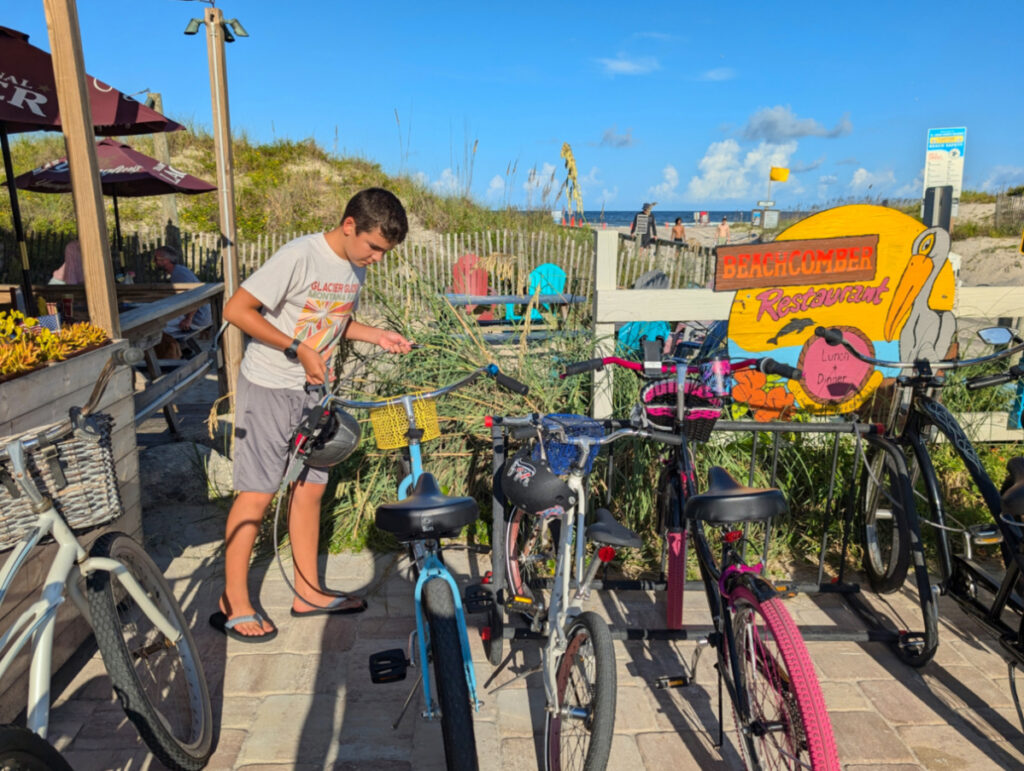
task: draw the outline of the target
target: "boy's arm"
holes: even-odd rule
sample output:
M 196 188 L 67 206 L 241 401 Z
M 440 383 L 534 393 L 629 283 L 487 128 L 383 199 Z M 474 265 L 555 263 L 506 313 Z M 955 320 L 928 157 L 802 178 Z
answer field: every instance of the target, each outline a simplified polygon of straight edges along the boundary
M 353 319 L 348 324 L 343 335 L 346 339 L 366 342 L 377 345 L 392 353 L 409 353 L 412 348 L 412 343 L 397 332 L 359 323 Z
M 252 338 L 283 351 L 291 345 L 292 339 L 285 333 L 279 330 L 263 317 L 260 311 L 262 304 L 257 298 L 243 288 L 239 288 L 226 303 L 224 309 L 223 318 Z M 301 342 L 297 348 L 298 359 L 305 370 L 308 382 L 315 384 L 325 383 L 326 364 L 316 349 Z

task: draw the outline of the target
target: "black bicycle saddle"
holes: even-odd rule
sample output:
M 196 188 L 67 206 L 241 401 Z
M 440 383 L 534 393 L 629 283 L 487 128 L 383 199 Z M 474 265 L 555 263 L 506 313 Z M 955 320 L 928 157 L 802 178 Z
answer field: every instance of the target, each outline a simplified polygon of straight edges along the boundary
M 397 502 L 384 504 L 377 507 L 375 521 L 378 528 L 394 534 L 399 541 L 452 537 L 458 534 L 464 526 L 476 520 L 479 514 L 477 503 L 472 498 L 447 496 L 442 493 L 433 475 L 423 472 L 407 498 Z
M 714 465 L 709 472 L 709 484 L 707 490 L 687 500 L 684 509 L 686 518 L 722 524 L 767 520 L 774 516 L 785 513 L 788 509 L 785 498 L 780 490 L 773 488 L 761 489 L 742 486 L 723 468 Z

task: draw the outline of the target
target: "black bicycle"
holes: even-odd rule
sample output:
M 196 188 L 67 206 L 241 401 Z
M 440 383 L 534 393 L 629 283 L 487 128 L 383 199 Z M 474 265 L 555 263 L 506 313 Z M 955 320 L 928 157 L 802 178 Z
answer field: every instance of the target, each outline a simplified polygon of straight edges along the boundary
M 894 441 L 908 453 L 908 461 L 920 479 L 931 518 L 925 521 L 935 528 L 941 580 L 938 586 L 940 593 L 952 597 L 964 611 L 981 621 L 999 641 L 1002 655 L 1007 662 L 1012 693 L 1022 727 L 1024 723 L 1015 685 L 1015 668 L 1024 666 L 1024 503 L 1024 457 L 1009 460 L 1007 476 L 1000 492 L 986 471 L 973 444 L 956 418 L 932 393 L 947 384 L 940 372 L 1001 360 L 1024 351 L 1024 341 L 1008 328 L 994 327 L 981 330 L 978 335 L 989 345 L 1009 346 L 993 354 L 976 358 L 940 361 L 921 359 L 911 362 L 882 361 L 863 354 L 845 340 L 841 330 L 818 328 L 815 333 L 831 345 L 841 345 L 854 357 L 875 367 L 909 369 L 911 373 L 897 378 L 897 385 L 905 391 Z M 963 463 L 993 518 L 991 523 L 968 526 L 953 522 L 946 509 L 939 482 L 926 442 L 933 425 L 947 440 Z M 875 552 L 876 569 L 899 586 L 903 544 L 909 543 L 910 533 L 902 529 L 901 517 L 868 516 L 864 530 L 887 531 L 881 539 L 895 547 Z M 973 390 L 1024 380 L 1024 365 L 1011 365 L 1006 372 L 968 377 L 966 387 Z M 1005 573 L 999 578 L 974 559 L 974 546 L 999 544 Z M 887 490 L 886 499 L 907 500 L 900 491 L 888 489 L 894 484 L 910 484 L 887 472 L 876 480 L 877 487 Z M 962 549 L 956 553 L 950 543 L 950 533 L 961 533 Z

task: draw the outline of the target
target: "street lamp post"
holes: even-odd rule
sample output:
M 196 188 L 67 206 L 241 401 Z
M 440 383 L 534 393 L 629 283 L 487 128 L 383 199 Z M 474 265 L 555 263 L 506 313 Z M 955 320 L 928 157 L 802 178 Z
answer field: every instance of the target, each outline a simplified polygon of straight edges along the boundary
M 225 303 L 238 288 L 239 278 L 236 248 L 237 237 L 233 183 L 233 162 L 228 101 L 226 63 L 224 43 L 234 41 L 233 33 L 244 37 L 249 35 L 235 18 L 224 22 L 222 11 L 215 7 L 206 8 L 203 20 L 191 19 L 185 31 L 188 35 L 197 34 L 200 23 L 206 26 L 211 93 L 214 144 L 216 159 L 218 198 L 220 222 L 222 266 Z M 240 330 L 230 325 L 223 336 L 225 364 L 226 388 L 233 406 L 238 372 L 242 354 L 242 335 Z

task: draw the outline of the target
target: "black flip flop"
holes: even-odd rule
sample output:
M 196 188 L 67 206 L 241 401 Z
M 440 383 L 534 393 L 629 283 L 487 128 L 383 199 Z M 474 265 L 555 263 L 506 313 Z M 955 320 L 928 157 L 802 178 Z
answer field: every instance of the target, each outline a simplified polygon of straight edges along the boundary
M 271 630 L 258 635 L 246 635 L 233 629 L 237 624 L 251 622 L 257 623 L 262 627 L 266 620 L 258 613 L 229 619 L 223 612 L 218 611 L 210 616 L 209 623 L 215 629 L 232 639 L 248 643 L 260 643 L 269 641 L 277 637 L 278 631 L 276 627 Z
M 360 599 L 360 604 L 357 606 L 344 608 L 340 606 L 341 604 L 357 598 L 344 595 L 338 595 L 325 608 L 317 608 L 307 611 L 296 611 L 293 607 L 290 612 L 292 617 L 300 618 L 301 617 L 323 615 L 344 615 L 360 613 L 366 610 L 367 606 L 365 599 Z

